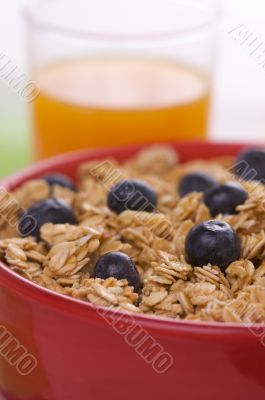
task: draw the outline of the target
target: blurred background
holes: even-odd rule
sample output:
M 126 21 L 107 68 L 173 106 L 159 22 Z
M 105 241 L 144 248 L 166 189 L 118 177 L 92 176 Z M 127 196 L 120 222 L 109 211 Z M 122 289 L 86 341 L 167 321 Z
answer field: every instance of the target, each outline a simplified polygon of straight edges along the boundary
M 218 141 L 265 141 L 265 4 L 264 0 L 223 0 L 224 18 L 220 34 L 220 49 L 215 68 L 214 95 L 214 101 L 211 118 L 210 137 Z M 0 175 L 3 176 L 29 163 L 31 155 L 31 131 L 28 104 L 9 87 L 5 81 L 0 76 Z M 25 46 L 25 32 L 21 15 L 21 7 L 25 2 L 21 0 L 9 0 L 4 3 L 0 17 L 0 58 L 4 55 L 16 65 L 20 71 L 27 72 L 27 50 Z M 244 38 L 253 38 L 253 44 L 251 48 L 244 45 Z M 259 48 L 259 56 L 254 52 L 256 44 Z M 241 40 L 234 35 L 241 30 Z M 263 54 L 264 65 L 261 63 Z

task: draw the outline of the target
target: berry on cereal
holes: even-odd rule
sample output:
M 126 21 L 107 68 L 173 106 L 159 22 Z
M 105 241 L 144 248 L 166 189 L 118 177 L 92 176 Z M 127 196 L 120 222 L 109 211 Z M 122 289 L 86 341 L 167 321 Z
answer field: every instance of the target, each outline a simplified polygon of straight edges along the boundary
M 127 280 L 129 285 L 133 287 L 136 292 L 139 292 L 140 288 L 140 284 L 139 275 L 133 262 L 129 256 L 124 253 L 120 252 L 109 252 L 100 257 L 96 265 L 94 270 L 94 274 L 96 278 L 106 279 L 112 277 L 113 277 L 119 280 L 123 279 Z
M 181 197 L 183 197 L 188 194 L 192 192 L 204 192 L 213 187 L 216 187 L 218 184 L 211 176 L 203 172 L 194 172 L 186 175 L 182 178 L 179 184 L 179 193 Z
M 107 202 L 110 209 L 116 213 L 119 214 L 124 211 L 129 210 L 137 211 L 154 212 L 156 207 L 157 201 L 157 197 L 156 193 L 146 182 L 138 180 L 123 180 L 112 187 L 108 194 Z
M 257 149 L 247 149 L 241 152 L 237 158 L 235 164 L 234 169 L 234 173 L 241 178 L 247 180 L 251 180 L 264 181 L 265 184 L 265 149 L 255 148 Z
M 237 234 L 228 223 L 216 220 L 210 220 L 197 225 L 191 229 L 186 238 L 185 246 L 185 250 L 188 262 L 194 266 L 206 266 L 209 264 L 218 266 L 224 272 L 228 265 L 240 258 L 241 247 L 239 238 Z
M 19 222 L 19 229 L 20 235 L 24 237 L 29 235 L 34 236 L 39 240 L 40 238 L 40 229 L 42 225 L 46 223 L 61 224 L 69 223 L 70 224 L 76 224 L 76 218 L 72 209 L 70 205 L 61 199 L 57 199 L 49 198 L 49 199 L 35 203 L 27 211 L 26 216 L 30 216 L 33 221 L 35 221 L 35 226 L 31 225 L 30 230 L 28 224 L 28 219 L 23 215 Z
M 73 191 L 76 191 L 76 188 L 72 180 L 67 176 L 63 174 L 57 173 L 52 173 L 54 174 L 45 175 L 41 178 L 44 179 L 49 185 L 50 186 L 57 185 L 62 187 L 67 188 Z
M 212 216 L 214 217 L 219 214 L 224 214 L 226 215 L 235 214 L 237 206 L 244 204 L 248 197 L 248 195 L 240 184 L 235 182 L 228 182 L 228 183 L 214 187 L 210 189 L 204 193 L 204 202 L 210 210 Z

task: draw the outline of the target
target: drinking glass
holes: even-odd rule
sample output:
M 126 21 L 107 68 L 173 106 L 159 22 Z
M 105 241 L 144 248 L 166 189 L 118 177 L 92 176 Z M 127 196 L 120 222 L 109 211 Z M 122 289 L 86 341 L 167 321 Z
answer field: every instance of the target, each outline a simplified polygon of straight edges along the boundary
M 167 141 L 187 139 L 204 139 L 207 135 L 212 93 L 212 84 L 216 46 L 217 29 L 220 12 L 219 4 L 213 0 L 59 0 L 40 1 L 25 10 L 31 76 L 39 86 L 40 92 L 32 103 L 32 114 L 34 137 L 34 158 L 41 158 L 82 148 L 139 143 L 155 143 Z

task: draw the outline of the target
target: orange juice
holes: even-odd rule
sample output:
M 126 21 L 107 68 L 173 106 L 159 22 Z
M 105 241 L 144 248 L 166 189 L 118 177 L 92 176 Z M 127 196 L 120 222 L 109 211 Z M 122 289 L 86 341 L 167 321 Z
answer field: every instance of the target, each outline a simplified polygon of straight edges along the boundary
M 34 78 L 40 86 L 40 94 L 34 102 L 33 110 L 36 150 L 36 157 L 41 158 L 64 152 L 87 147 L 95 147 L 109 145 L 115 146 L 125 144 L 158 142 L 170 140 L 189 139 L 202 139 L 206 136 L 209 105 L 209 83 L 205 75 L 187 66 L 170 61 L 139 58 L 94 57 L 80 60 L 63 62 L 45 67 L 36 71 Z

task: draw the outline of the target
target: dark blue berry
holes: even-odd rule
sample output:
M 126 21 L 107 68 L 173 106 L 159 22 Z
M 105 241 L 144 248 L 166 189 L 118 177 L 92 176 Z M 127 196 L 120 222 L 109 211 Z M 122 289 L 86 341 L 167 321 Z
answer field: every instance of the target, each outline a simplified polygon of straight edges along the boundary
M 204 193 L 204 202 L 209 209 L 213 217 L 219 214 L 236 214 L 236 206 L 243 204 L 247 199 L 248 195 L 240 184 L 232 182 L 230 182 L 210 189 Z
M 236 163 L 234 167 L 234 173 L 241 178 L 252 181 L 253 180 L 257 180 L 259 181 L 264 180 L 265 184 L 265 149 L 247 149 L 240 153 L 236 160 Z
M 50 186 L 57 185 L 67 188 L 73 191 L 76 191 L 76 188 L 72 180 L 67 176 L 63 174 L 58 173 L 54 173 L 52 174 L 46 175 L 42 177 Z
M 46 200 L 38 202 L 32 205 L 27 211 L 27 213 L 22 216 L 19 222 L 19 231 L 21 236 L 28 236 L 30 235 L 34 236 L 38 239 L 40 239 L 40 229 L 43 224 L 47 223 L 62 224 L 67 223 L 72 224 L 76 224 L 77 222 L 73 211 L 69 204 L 64 201 L 60 199 L 55 199 L 51 198 Z
M 188 194 L 192 192 L 204 192 L 209 189 L 218 185 L 218 183 L 210 176 L 205 173 L 201 172 L 195 172 L 184 176 L 180 181 L 179 186 L 179 193 L 181 197 L 183 197 Z
M 100 258 L 96 264 L 94 271 L 94 276 L 97 278 L 105 279 L 113 277 L 119 280 L 124 279 L 128 280 L 129 286 L 134 287 L 135 292 L 139 292 L 140 288 L 140 282 L 139 275 L 135 266 L 133 262 L 129 256 L 124 253 L 118 252 L 110 252 L 100 257 Z
M 191 229 L 187 236 L 185 244 L 185 249 L 187 261 L 194 266 L 203 266 L 209 264 L 219 266 L 223 272 L 224 272 L 228 265 L 240 258 L 241 247 L 239 238 L 236 232 L 232 229 L 230 225 L 225 222 L 214 220 L 210 220 L 197 225 Z
M 111 210 L 118 214 L 126 210 L 153 212 L 154 212 L 156 207 L 157 201 L 157 197 L 156 193 L 146 182 L 138 180 L 124 180 L 113 186 L 109 192 L 107 200 L 108 205 Z

